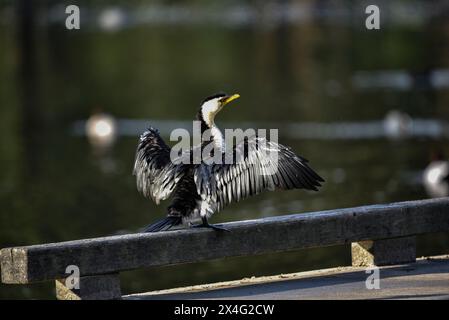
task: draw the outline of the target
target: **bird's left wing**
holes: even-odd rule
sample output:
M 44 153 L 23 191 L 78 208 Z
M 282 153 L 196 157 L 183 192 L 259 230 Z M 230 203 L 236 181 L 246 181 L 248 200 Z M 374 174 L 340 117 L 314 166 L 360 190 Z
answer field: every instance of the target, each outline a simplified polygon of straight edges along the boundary
M 324 180 L 308 165 L 308 161 L 302 157 L 295 154 L 290 148 L 261 137 L 253 136 L 236 145 L 233 150 L 234 163 L 228 165 L 224 159 L 222 164 L 210 163 L 212 164 L 202 163 L 194 168 L 194 177 L 197 189 L 201 197 L 211 205 L 211 211 L 220 210 L 226 205 L 259 193 L 265 190 L 302 188 L 316 191 Z
M 170 196 L 179 180 L 185 175 L 185 168 L 182 164 L 178 164 L 171 161 L 170 156 L 170 148 L 163 140 L 156 129 L 150 128 L 141 135 L 136 152 L 133 174 L 136 176 L 137 188 L 144 196 L 149 197 L 157 204 L 162 200 L 166 199 Z

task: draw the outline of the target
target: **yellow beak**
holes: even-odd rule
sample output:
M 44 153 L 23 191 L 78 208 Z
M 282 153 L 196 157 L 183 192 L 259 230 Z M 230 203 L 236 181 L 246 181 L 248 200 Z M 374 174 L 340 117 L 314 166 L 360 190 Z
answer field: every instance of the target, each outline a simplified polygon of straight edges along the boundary
M 222 105 L 224 106 L 234 100 L 240 97 L 240 95 L 238 94 L 234 94 L 232 95 L 224 98 L 223 103 Z

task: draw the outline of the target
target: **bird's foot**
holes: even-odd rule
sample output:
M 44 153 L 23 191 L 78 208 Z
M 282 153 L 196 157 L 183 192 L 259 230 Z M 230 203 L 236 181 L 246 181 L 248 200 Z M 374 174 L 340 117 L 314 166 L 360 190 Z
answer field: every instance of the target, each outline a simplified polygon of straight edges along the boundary
M 207 223 L 203 223 L 199 224 L 193 225 L 190 227 L 195 228 L 210 228 L 216 231 L 220 231 L 221 232 L 223 231 L 230 232 L 230 230 L 226 228 L 219 226 Z

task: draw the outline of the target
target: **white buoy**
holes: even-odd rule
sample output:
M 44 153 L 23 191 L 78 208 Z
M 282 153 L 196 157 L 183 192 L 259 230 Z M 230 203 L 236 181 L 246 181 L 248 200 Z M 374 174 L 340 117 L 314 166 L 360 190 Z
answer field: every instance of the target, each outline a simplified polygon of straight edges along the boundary
M 412 118 L 407 114 L 403 112 L 396 110 L 391 110 L 386 114 L 384 121 L 384 128 L 386 136 L 390 138 L 396 139 L 403 138 L 411 134 L 413 122 Z
M 113 145 L 116 139 L 117 132 L 116 127 L 116 122 L 113 116 L 105 113 L 98 113 L 93 115 L 87 120 L 86 125 L 86 134 L 88 138 L 90 143 L 95 147 L 103 148 L 107 148 Z
M 112 7 L 110 8 L 104 9 L 100 14 L 98 18 L 98 22 L 100 27 L 104 30 L 109 31 L 115 31 L 120 29 L 124 26 L 125 22 L 126 19 L 125 14 L 120 8 Z

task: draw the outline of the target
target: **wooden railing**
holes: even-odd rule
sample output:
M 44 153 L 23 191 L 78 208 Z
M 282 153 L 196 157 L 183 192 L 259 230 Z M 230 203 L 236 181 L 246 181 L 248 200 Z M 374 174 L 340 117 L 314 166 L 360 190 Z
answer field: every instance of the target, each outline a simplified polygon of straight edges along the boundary
M 436 232 L 449 231 L 449 198 L 438 199 L 404 202 L 382 205 L 376 205 L 274 217 L 253 220 L 233 222 L 224 224 L 231 232 L 219 232 L 207 229 L 191 229 L 145 234 L 134 234 L 10 248 L 4 248 L 0 252 L 2 282 L 12 284 L 25 284 L 43 281 L 56 280 L 57 299 L 117 299 L 121 297 L 119 271 L 151 267 L 197 262 L 228 257 L 243 256 L 351 243 L 353 265 L 378 265 L 402 263 L 416 261 L 415 235 Z M 76 266 L 80 270 L 79 290 L 66 286 L 67 266 Z

